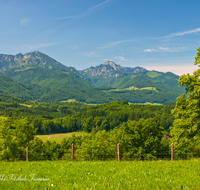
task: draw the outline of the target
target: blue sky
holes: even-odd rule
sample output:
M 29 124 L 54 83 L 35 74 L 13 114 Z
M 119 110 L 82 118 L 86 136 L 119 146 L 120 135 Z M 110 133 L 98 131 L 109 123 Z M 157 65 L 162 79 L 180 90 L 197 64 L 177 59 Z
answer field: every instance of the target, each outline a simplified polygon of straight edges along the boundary
M 196 53 L 196 49 L 200 46 L 200 16 L 199 12 L 200 0 L 143 0 L 139 1 L 133 0 L 52 0 L 36 0 L 32 1 L 26 0 L 0 0 L 0 54 L 9 54 L 26 53 L 38 50 L 46 54 L 67 66 L 72 66 L 79 70 L 84 69 L 101 64 L 109 59 L 122 66 L 134 67 L 140 66 L 150 70 L 154 70 L 166 72 L 170 71 L 180 75 L 184 73 L 191 73 L 198 67 L 193 65 Z

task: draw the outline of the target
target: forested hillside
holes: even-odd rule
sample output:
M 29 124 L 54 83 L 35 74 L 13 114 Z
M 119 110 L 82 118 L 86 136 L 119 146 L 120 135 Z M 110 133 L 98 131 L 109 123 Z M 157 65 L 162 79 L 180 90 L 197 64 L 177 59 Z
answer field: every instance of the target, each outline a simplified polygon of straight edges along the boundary
M 125 88 L 132 86 L 135 86 L 140 88 L 143 87 L 149 87 L 159 85 L 159 84 L 165 87 L 171 88 L 177 91 L 178 92 L 184 92 L 184 89 L 178 87 L 178 82 L 179 76 L 169 72 L 165 73 L 154 71 L 150 71 L 146 72 L 138 73 L 124 74 L 117 77 L 112 77 L 107 79 L 103 78 L 99 79 L 95 84 L 95 86 L 103 87 L 116 88 L 122 89 Z
M 32 118 L 44 118 L 51 119 L 55 118 L 66 117 L 66 116 L 74 113 L 79 111 L 84 108 L 89 106 L 89 105 L 81 103 L 75 102 L 59 102 L 43 103 L 30 101 L 30 100 L 15 98 L 11 96 L 5 95 L 0 94 L 0 116 L 6 117 L 19 118 L 27 117 Z
M 86 89 L 94 87 L 87 81 L 83 79 L 74 73 L 73 72 L 57 70 L 51 70 L 37 67 L 37 68 L 28 69 L 24 71 L 20 71 L 15 73 L 15 76 L 11 77 L 16 81 L 18 81 L 27 84 L 36 84 L 42 86 L 49 87 L 53 89 L 66 89 L 70 88 L 81 89 Z
M 111 98 L 113 97 L 109 94 L 107 98 L 105 95 L 106 94 L 99 89 L 87 88 L 89 89 L 87 89 L 83 87 L 81 88 L 70 87 L 66 89 L 67 88 L 53 89 L 53 88 L 35 84 L 25 84 L 15 81 L 12 79 L 6 76 L 2 75 L 0 75 L 0 93 L 24 99 L 30 99 L 28 100 L 43 102 L 62 101 L 70 99 L 76 99 L 77 101 L 91 103 L 102 103 L 116 100 L 115 99 L 115 97 Z M 56 84 L 60 83 L 58 82 L 59 83 L 54 83 L 54 87 L 56 88 Z M 122 99 L 122 96 L 117 98 Z M 62 83 L 65 85 L 66 83 L 67 82 Z M 73 84 L 72 82 L 71 85 Z
M 31 122 L 37 130 L 37 134 L 41 134 L 60 133 L 80 131 L 93 132 L 104 130 L 108 131 L 112 129 L 120 127 L 123 122 L 127 122 L 129 120 L 133 120 L 137 121 L 142 118 L 146 119 L 155 117 L 157 120 L 157 126 L 161 126 L 167 131 L 169 131 L 169 127 L 171 126 L 174 119 L 172 115 L 171 116 L 171 111 L 175 106 L 151 105 L 141 105 L 131 104 L 129 105 L 127 101 L 122 101 L 121 103 L 117 101 L 105 104 L 93 106 L 81 103 L 73 102 L 60 102 L 44 103 L 32 102 L 28 100 L 23 100 L 4 95 L 0 95 L 0 116 L 7 117 L 11 117 L 15 120 L 20 120 L 25 117 L 28 117 Z
M 40 52 L 36 51 L 25 55 L 19 54 L 15 55 L 0 55 L 0 81 L 0 93 L 9 95 L 20 98 L 27 99 L 34 101 L 44 102 L 61 101 L 71 99 L 81 102 L 96 104 L 100 104 L 115 101 L 121 101 L 125 100 L 132 103 L 143 103 L 147 102 L 156 103 L 163 103 L 173 101 L 185 90 L 178 87 L 178 76 L 170 72 L 165 73 L 154 71 L 148 71 L 141 67 L 137 67 L 133 68 L 129 67 L 123 67 L 113 62 L 109 61 L 96 67 L 92 67 L 82 71 L 78 71 L 74 68 L 65 66 L 46 55 Z
M 163 88 L 158 85 L 156 87 L 144 88 L 133 88 L 121 89 L 99 88 L 86 88 L 84 85 L 80 86 L 78 82 L 79 78 L 77 79 L 77 83 L 67 83 L 67 81 L 62 79 L 62 75 L 58 76 L 51 80 L 45 80 L 44 86 L 36 84 L 24 84 L 20 82 L 17 82 L 6 76 L 0 75 L 0 93 L 20 98 L 27 99 L 35 101 L 43 102 L 60 101 L 71 99 L 75 99 L 76 101 L 89 103 L 96 104 L 100 104 L 109 102 L 117 100 L 120 101 L 126 100 L 126 101 L 134 103 L 143 103 L 147 102 L 156 103 L 163 103 L 171 101 L 174 101 L 179 94 L 170 90 L 170 88 Z M 68 75 L 65 73 L 63 78 Z M 48 88 L 47 84 L 51 84 Z M 57 77 L 61 80 L 56 80 Z M 41 80 L 41 83 L 44 82 L 44 80 Z M 23 80 L 28 80 L 27 78 Z M 86 85 L 89 86 L 89 84 Z
M 49 124 L 50 128 L 44 126 L 38 119 L 34 127 L 38 128 L 38 133 L 41 134 L 56 133 L 55 129 L 56 130 L 63 130 L 59 132 L 63 132 L 84 131 L 91 132 L 95 132 L 103 130 L 109 131 L 109 130 L 120 127 L 123 122 L 127 122 L 129 120 L 133 120 L 137 121 L 142 118 L 146 119 L 149 118 L 157 118 L 157 126 L 162 126 L 165 130 L 169 131 L 169 127 L 172 125 L 174 118 L 171 114 L 171 110 L 175 107 L 173 106 L 166 106 L 144 105 L 134 105 L 132 104 L 130 105 L 125 101 L 121 102 L 113 102 L 101 105 L 85 108 L 81 111 L 73 114 L 66 117 L 51 120 Z

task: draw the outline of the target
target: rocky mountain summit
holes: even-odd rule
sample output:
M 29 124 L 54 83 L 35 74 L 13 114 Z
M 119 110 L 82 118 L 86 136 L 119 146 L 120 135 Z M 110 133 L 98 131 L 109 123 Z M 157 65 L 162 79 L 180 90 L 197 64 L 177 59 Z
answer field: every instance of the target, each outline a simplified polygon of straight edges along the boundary
M 99 77 L 101 76 L 105 78 L 112 77 L 117 77 L 125 73 L 135 73 L 144 72 L 148 71 L 144 68 L 140 67 L 133 67 L 135 68 L 127 67 L 121 67 L 120 65 L 108 60 L 108 61 L 103 64 L 100 65 L 95 67 L 91 67 L 88 69 L 82 70 L 84 71 L 79 71 L 79 72 L 85 79 L 93 77 Z
M 20 53 L 16 55 L 10 55 L 0 54 L 0 71 L 1 73 L 5 73 L 7 75 L 11 75 L 11 77 L 14 73 L 14 72 L 26 70 L 32 68 L 40 67 L 41 68 L 57 70 L 63 70 L 75 72 L 77 74 L 79 74 L 77 70 L 76 69 L 72 67 L 68 67 L 58 62 L 52 58 L 38 51 L 35 51 L 30 53 L 24 54 L 24 55 Z
M 66 66 L 62 64 L 45 54 L 38 51 L 35 51 L 30 53 L 24 54 L 24 55 L 20 53 L 16 55 L 12 55 L 0 54 L 0 73 L 11 77 L 17 73 L 15 72 L 22 71 L 33 68 L 41 68 L 53 70 L 57 70 L 70 71 L 75 73 L 83 78 L 87 80 L 90 80 L 87 78 L 96 77 L 101 77 L 106 78 L 113 77 L 117 77 L 125 73 L 133 73 L 146 72 L 147 70 L 141 67 L 133 67 L 135 68 L 127 67 L 121 67 L 120 65 L 108 60 L 104 63 L 100 65 L 95 67 L 91 67 L 87 69 L 78 71 L 75 68 Z

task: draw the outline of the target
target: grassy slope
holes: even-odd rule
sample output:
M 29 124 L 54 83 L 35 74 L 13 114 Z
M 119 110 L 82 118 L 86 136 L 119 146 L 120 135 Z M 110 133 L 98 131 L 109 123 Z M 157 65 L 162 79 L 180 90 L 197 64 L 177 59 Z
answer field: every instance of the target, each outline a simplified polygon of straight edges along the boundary
M 80 77 L 74 73 L 73 72 L 56 70 L 56 71 L 48 69 L 41 68 L 37 67 L 39 68 L 34 68 L 26 70 L 27 71 L 16 72 L 16 75 L 12 78 L 15 80 L 27 84 L 25 83 L 35 84 L 43 86 L 48 87 L 55 89 L 60 89 L 65 88 L 63 89 L 70 88 L 79 88 L 83 89 L 90 88 L 93 86 L 91 84 Z
M 99 89 L 89 88 L 81 89 L 77 88 L 59 89 L 53 89 L 46 87 L 34 84 L 27 84 L 19 83 L 6 76 L 0 75 L 0 93 L 9 95 L 25 99 L 36 100 L 42 102 L 61 101 L 69 99 L 76 99 L 77 101 L 84 102 L 92 104 L 99 104 L 119 100 L 117 101 L 121 101 L 125 100 L 129 102 L 136 103 L 143 103 L 147 102 L 156 103 L 163 103 L 167 101 L 173 101 L 181 94 L 176 92 L 172 92 L 169 88 L 163 89 L 159 87 L 155 87 L 159 92 L 154 91 L 156 90 L 142 90 L 134 91 L 136 90 L 131 91 L 129 90 L 120 92 L 120 91 L 111 92 Z M 148 87 L 152 87 L 145 82 L 143 85 L 140 85 L 140 88 Z
M 97 89 L 90 88 L 86 88 L 80 89 L 78 85 L 75 87 L 70 86 L 70 88 L 65 89 L 60 86 L 60 89 L 55 89 L 49 88 L 53 86 L 51 84 L 50 87 L 42 86 L 35 84 L 27 84 L 19 83 L 6 76 L 0 75 L 0 93 L 24 99 L 35 100 L 42 102 L 61 101 L 69 99 L 75 99 L 78 101 L 90 103 L 104 103 L 109 101 L 107 96 L 104 93 Z M 111 97 L 110 101 L 114 101 L 116 99 Z M 58 80 L 57 83 L 53 85 L 56 86 L 59 82 Z M 75 85 L 79 83 L 77 81 L 77 83 Z M 109 96 L 112 97 L 111 95 Z
M 118 100 L 119 101 L 125 100 L 129 102 L 136 103 L 143 103 L 147 102 L 156 103 L 163 103 L 169 101 L 174 101 L 181 94 L 183 89 L 176 87 L 175 82 L 177 83 L 172 73 L 167 73 L 165 78 L 159 75 L 155 75 L 155 72 L 152 73 L 148 72 L 150 77 L 146 75 L 142 74 L 134 74 L 128 75 L 124 77 L 117 77 L 114 85 L 120 86 L 120 89 L 113 90 L 99 89 L 92 88 L 90 84 L 86 81 L 73 73 L 66 72 L 62 71 L 53 71 L 40 68 L 36 68 L 25 71 L 18 73 L 22 73 L 15 76 L 15 80 L 22 81 L 28 84 L 19 83 L 5 76 L 0 75 L 0 93 L 7 94 L 17 97 L 40 101 L 40 102 L 61 101 L 69 99 L 76 99 L 77 101 L 95 104 L 105 103 Z M 164 83 L 169 85 L 163 85 Z M 154 81 L 149 80 L 153 79 Z
M 50 88 L 44 87 L 39 86 L 34 84 L 25 84 L 17 82 L 6 76 L 0 75 L 0 92 L 1 94 L 5 94 L 16 97 L 20 98 L 33 100 L 38 99 L 45 94 L 48 93 L 52 94 L 53 92 Z M 59 96 L 59 93 L 58 94 Z
M 98 87 L 106 87 L 111 88 L 124 89 L 133 86 L 140 88 L 149 87 L 153 87 L 163 89 L 163 90 L 168 89 L 172 90 L 178 93 L 183 93 L 184 91 L 184 89 L 178 87 L 178 82 L 179 76 L 169 72 L 165 73 L 154 71 L 150 71 L 148 72 L 132 74 L 125 74 L 118 77 L 105 78 L 101 77 L 100 77 L 94 85 Z
M 24 162 L 1 162 L 0 169 L 1 178 L 0 179 L 0 185 L 1 189 L 30 189 L 28 190 L 37 189 L 78 189 L 82 190 L 89 189 L 98 189 L 96 190 L 111 189 L 115 190 L 118 189 L 122 190 L 131 189 L 199 189 L 200 185 L 200 179 L 199 181 L 200 171 L 199 169 L 200 165 L 200 160 L 190 160 L 186 161 L 143 161 L 145 162 L 137 161 L 128 161 L 119 162 L 115 161 L 97 162 L 74 162 L 58 161 Z M 20 182 L 20 178 L 25 180 Z M 47 179 L 42 181 L 37 179 Z M 16 180 L 11 180 L 11 177 Z

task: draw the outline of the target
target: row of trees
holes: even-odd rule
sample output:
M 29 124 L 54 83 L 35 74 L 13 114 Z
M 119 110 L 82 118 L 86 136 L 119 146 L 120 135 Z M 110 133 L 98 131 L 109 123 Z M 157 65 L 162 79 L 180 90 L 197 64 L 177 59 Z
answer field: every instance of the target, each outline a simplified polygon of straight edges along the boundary
M 29 160 L 58 159 L 71 159 L 71 144 L 74 143 L 74 158 L 80 160 L 94 160 L 98 159 L 103 160 L 113 159 L 117 158 L 116 145 L 120 143 L 120 150 L 121 158 L 128 159 L 136 158 L 139 159 L 153 159 L 160 158 L 164 155 L 159 154 L 159 149 L 166 148 L 166 142 L 162 140 L 164 133 L 164 129 L 161 127 L 157 127 L 157 122 L 156 118 L 142 119 L 138 121 L 130 121 L 124 122 L 120 128 L 116 128 L 107 132 L 103 130 L 96 133 L 91 133 L 87 135 L 76 137 L 75 136 L 63 140 L 61 144 L 48 141 L 44 143 L 39 139 L 34 137 L 36 131 L 33 126 L 27 118 L 25 118 L 19 123 L 9 118 L 1 120 L 0 141 L 0 160 L 25 160 L 27 145 L 29 148 Z

